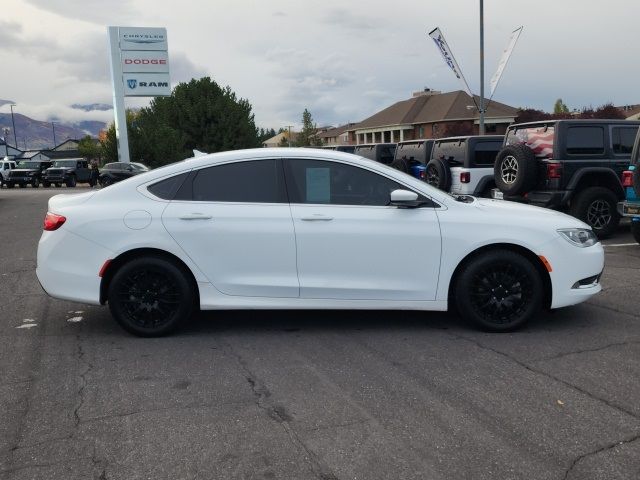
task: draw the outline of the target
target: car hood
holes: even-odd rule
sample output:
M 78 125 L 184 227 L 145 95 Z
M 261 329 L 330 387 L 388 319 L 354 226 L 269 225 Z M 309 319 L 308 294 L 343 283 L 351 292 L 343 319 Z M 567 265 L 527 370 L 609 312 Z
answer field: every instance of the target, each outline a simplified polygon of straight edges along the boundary
M 489 214 L 499 217 L 503 216 L 507 222 L 511 219 L 518 218 L 520 222 L 525 222 L 529 224 L 545 224 L 555 228 L 584 228 L 591 229 L 588 225 L 572 216 L 553 210 L 545 208 L 533 206 L 517 202 L 480 198 L 476 198 L 474 202 L 469 205 Z

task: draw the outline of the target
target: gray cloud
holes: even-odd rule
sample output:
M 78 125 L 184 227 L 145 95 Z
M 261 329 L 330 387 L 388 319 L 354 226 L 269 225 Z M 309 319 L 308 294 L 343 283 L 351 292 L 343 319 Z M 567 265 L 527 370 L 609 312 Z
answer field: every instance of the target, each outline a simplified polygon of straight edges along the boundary
M 102 0 L 24 0 L 28 3 L 42 10 L 47 11 L 68 18 L 72 18 L 102 25 L 124 23 L 140 16 L 140 12 L 134 5 L 133 0 L 110 0 L 106 1 Z
M 193 62 L 182 52 L 170 52 L 169 62 L 170 66 L 171 79 L 174 86 L 180 82 L 187 82 L 194 78 L 200 78 L 209 75 L 209 74 L 205 68 L 197 65 Z

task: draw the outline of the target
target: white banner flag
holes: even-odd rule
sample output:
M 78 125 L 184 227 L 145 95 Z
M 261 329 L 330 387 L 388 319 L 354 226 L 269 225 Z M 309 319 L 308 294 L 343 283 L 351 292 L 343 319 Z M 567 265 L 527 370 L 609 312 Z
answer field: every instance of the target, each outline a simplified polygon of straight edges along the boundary
M 463 84 L 466 92 L 473 98 L 474 98 L 458 64 L 457 63 L 452 53 L 439 28 L 436 28 L 429 33 L 429 35 L 434 41 L 441 53 L 446 63 L 456 76 Z
M 492 97 L 502 75 L 508 61 L 511 55 L 516 43 L 522 31 L 523 27 L 522 26 L 512 32 L 508 45 L 503 52 L 496 71 L 494 75 L 490 81 L 490 85 L 491 97 Z

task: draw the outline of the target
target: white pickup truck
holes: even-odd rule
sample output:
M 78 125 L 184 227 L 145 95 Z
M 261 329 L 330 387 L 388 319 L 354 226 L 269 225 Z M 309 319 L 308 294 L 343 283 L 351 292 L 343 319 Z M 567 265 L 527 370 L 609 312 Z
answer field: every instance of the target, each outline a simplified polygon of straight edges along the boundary
M 2 160 L 0 160 L 0 187 L 4 185 L 9 175 L 9 171 L 16 168 L 16 163 L 14 160 L 10 160 L 6 157 Z

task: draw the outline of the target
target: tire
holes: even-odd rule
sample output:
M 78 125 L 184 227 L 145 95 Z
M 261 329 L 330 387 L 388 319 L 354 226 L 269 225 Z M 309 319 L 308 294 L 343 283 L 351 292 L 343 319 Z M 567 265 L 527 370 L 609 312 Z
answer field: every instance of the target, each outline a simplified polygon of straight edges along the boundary
M 396 159 L 392 162 L 390 166 L 400 171 L 408 174 L 409 172 L 409 164 L 407 160 L 403 158 L 399 158 L 401 159 Z
M 68 181 L 65 182 L 66 186 L 72 188 L 72 187 L 76 187 L 76 178 L 75 176 L 71 176 Z
M 43 187 L 48 188 L 51 186 L 51 183 L 47 181 L 43 181 Z
M 441 190 L 448 192 L 451 187 L 452 177 L 450 168 L 447 160 L 436 158 L 429 161 L 426 166 L 426 182 L 431 185 Z
M 537 166 L 535 157 L 533 152 L 530 148 L 523 144 L 516 144 L 504 147 L 498 154 L 494 166 L 494 176 L 496 187 L 504 193 L 508 195 L 521 195 L 530 191 L 537 185 Z
M 195 288 L 189 280 L 187 274 L 180 265 L 172 261 L 157 257 L 143 257 L 133 259 L 119 268 L 112 278 L 109 286 L 107 299 L 110 310 L 114 318 L 126 331 L 141 337 L 153 337 L 165 335 L 173 331 L 190 318 L 194 308 L 195 298 L 194 294 Z M 164 305 L 165 311 L 160 310 L 159 305 Z
M 463 318 L 483 330 L 495 332 L 504 332 L 513 331 L 522 327 L 541 310 L 544 299 L 544 286 L 540 272 L 529 260 L 520 254 L 509 250 L 493 250 L 479 254 L 467 262 L 457 276 L 454 291 L 456 307 Z
M 631 232 L 635 241 L 640 244 L 640 220 L 636 221 L 635 222 L 633 218 L 631 224 Z
M 618 196 L 606 187 L 589 187 L 576 194 L 574 198 L 571 202 L 570 211 L 571 214 L 589 225 L 600 240 L 611 236 L 616 230 L 620 221 L 620 217 L 617 211 Z

